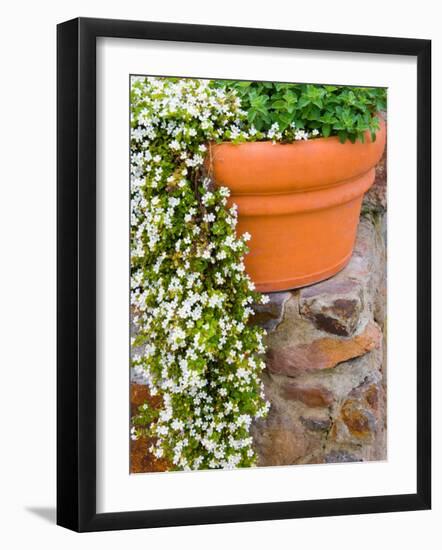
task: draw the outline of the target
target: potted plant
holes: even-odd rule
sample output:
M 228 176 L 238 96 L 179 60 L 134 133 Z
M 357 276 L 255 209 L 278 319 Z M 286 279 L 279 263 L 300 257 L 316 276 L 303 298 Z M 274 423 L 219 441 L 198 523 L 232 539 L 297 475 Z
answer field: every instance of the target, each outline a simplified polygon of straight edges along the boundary
M 223 82 L 220 86 L 234 88 L 247 115 L 254 141 L 245 143 L 234 135 L 232 142 L 215 143 L 210 146 L 210 172 L 216 184 L 229 187 L 231 193 L 230 202 L 238 206 L 238 234 L 250 233 L 252 237 L 245 263 L 247 271 L 259 291 L 265 292 L 283 290 L 308 285 L 332 276 L 346 265 L 352 254 L 363 196 L 374 182 L 375 166 L 381 157 L 385 146 L 386 134 L 385 122 L 379 113 L 385 106 L 385 89 L 354 88 L 334 86 L 279 84 L 260 82 Z
M 361 148 L 360 143 L 341 145 L 338 141 L 365 139 L 365 132 L 380 133 L 375 143 L 382 146 L 382 125 L 374 115 L 381 106 L 375 90 L 345 95 L 344 90 L 325 86 L 317 93 L 317 87 L 250 83 L 233 84 L 194 79 L 150 77 L 133 77 L 131 89 L 131 299 L 135 332 L 132 342 L 132 366 L 143 373 L 151 395 L 158 395 L 158 409 L 144 402 L 132 420 L 132 439 L 148 437 L 152 442 L 148 451 L 158 459 L 165 459 L 173 470 L 244 467 L 256 465 L 256 455 L 250 430 L 253 421 L 266 415 L 270 406 L 265 396 L 261 373 L 264 368 L 264 330 L 249 321 L 253 313 L 252 304 L 269 302 L 269 297 L 256 291 L 251 275 L 263 290 L 277 290 L 261 277 L 269 262 L 279 263 L 283 248 L 272 259 L 269 242 L 275 247 L 286 237 L 287 227 L 293 238 L 304 238 L 318 256 L 325 254 L 312 234 L 315 220 L 306 221 L 303 229 L 287 226 L 283 221 L 297 213 L 293 207 L 283 214 L 292 195 L 303 198 L 301 218 L 318 208 L 318 198 L 334 187 L 334 183 L 305 180 L 294 186 L 292 178 L 264 188 L 257 179 L 263 170 L 259 167 L 245 188 L 236 189 L 237 182 L 246 185 L 246 177 L 237 175 L 241 165 L 233 165 L 231 185 L 234 196 L 229 200 L 230 190 L 219 183 L 231 181 L 224 169 L 232 163 L 231 152 L 241 152 L 248 142 L 257 149 L 253 162 L 265 163 L 264 149 L 288 151 L 297 146 L 319 145 L 330 138 L 336 148 Z M 343 206 L 340 214 L 321 227 L 325 232 L 338 223 L 350 225 L 349 232 L 354 231 L 359 210 L 350 217 Z M 248 216 L 241 199 L 246 196 L 261 203 L 261 216 Z M 280 191 L 280 210 L 273 220 L 265 220 L 267 204 L 279 200 L 273 189 Z M 292 247 L 287 266 L 296 271 L 301 258 Z M 351 205 L 353 187 L 363 184 L 350 182 L 341 203 Z M 252 235 L 252 261 L 244 264 L 248 240 L 247 227 Z M 353 180 L 376 161 L 372 151 L 361 171 L 357 167 Z M 227 201 L 239 204 L 241 224 L 237 227 L 237 209 Z M 260 230 L 266 222 L 270 240 Z M 213 170 L 218 186 L 206 173 Z M 278 163 L 272 162 L 271 173 L 275 174 Z M 305 283 L 289 280 L 289 287 Z M 280 164 L 286 167 L 288 160 L 281 156 Z M 323 200 L 323 209 L 333 209 Z M 307 172 L 295 165 L 295 172 Z M 324 154 L 314 157 L 324 162 Z M 255 217 L 259 224 L 248 223 Z M 260 179 L 267 185 L 266 174 Z M 319 172 L 331 173 L 329 167 Z M 252 174 L 253 163 L 246 174 Z

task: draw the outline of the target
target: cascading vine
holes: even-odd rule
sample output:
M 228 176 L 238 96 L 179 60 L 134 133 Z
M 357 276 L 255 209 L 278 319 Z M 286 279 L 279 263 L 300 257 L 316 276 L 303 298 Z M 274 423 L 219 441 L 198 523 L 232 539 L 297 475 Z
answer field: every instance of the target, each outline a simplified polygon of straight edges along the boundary
M 249 430 L 252 420 L 267 413 L 269 405 L 265 399 L 260 374 L 264 366 L 263 330 L 248 323 L 254 302 L 263 303 L 269 298 L 254 291 L 254 285 L 245 272 L 243 260 L 249 235 L 236 236 L 237 211 L 235 206 L 227 207 L 228 188 L 215 188 L 205 173 L 204 165 L 208 144 L 213 141 L 254 139 L 241 127 L 246 115 L 235 92 L 217 88 L 208 81 L 188 79 L 136 78 L 131 81 L 131 298 L 137 334 L 133 341 L 133 366 L 144 372 L 152 395 L 160 394 L 162 405 L 158 410 L 144 405 L 133 419 L 132 438 L 148 435 L 155 441 L 149 450 L 157 457 L 164 457 L 178 469 L 229 468 L 254 465 L 256 459 Z

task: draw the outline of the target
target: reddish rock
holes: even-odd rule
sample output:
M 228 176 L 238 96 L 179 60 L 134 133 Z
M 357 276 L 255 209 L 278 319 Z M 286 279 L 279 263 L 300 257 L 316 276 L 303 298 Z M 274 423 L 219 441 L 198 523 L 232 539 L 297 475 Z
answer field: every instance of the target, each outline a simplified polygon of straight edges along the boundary
M 326 407 L 332 404 L 333 400 L 333 395 L 331 391 L 321 386 L 302 386 L 289 382 L 283 386 L 282 395 L 285 399 L 295 399 L 300 401 L 310 407 Z
M 166 460 L 157 458 L 149 452 L 149 448 L 154 441 L 153 439 L 144 437 L 137 440 L 130 440 L 130 473 L 160 472 L 170 470 L 171 466 Z M 146 385 L 131 383 L 131 414 L 134 415 L 138 412 L 138 408 L 142 405 L 146 403 L 153 407 L 159 407 L 161 403 L 161 399 L 157 396 L 151 396 Z
M 271 372 L 290 376 L 294 376 L 304 371 L 330 369 L 338 364 L 362 355 L 376 348 L 380 347 L 382 334 L 378 326 L 374 323 L 369 323 L 361 334 L 348 338 L 319 338 L 307 344 L 302 344 L 269 349 L 266 356 L 266 364 Z
M 135 383 L 132 383 L 130 388 L 131 392 L 131 414 L 134 415 L 138 412 L 138 407 L 147 403 L 154 408 L 159 408 L 161 404 L 161 398 L 158 396 L 152 396 L 149 392 L 148 386 Z
M 341 415 L 342 419 L 349 431 L 351 435 L 359 439 L 365 439 L 372 438 L 376 429 L 376 421 L 372 412 L 361 405 L 361 403 L 356 400 L 348 399 L 343 405 L 341 409 Z
M 373 410 L 377 411 L 379 407 L 380 401 L 380 386 L 377 384 L 372 384 L 364 391 L 364 396 L 367 403 Z
M 386 412 L 385 393 L 380 382 L 373 383 L 369 381 L 362 383 L 351 391 L 336 412 L 326 446 L 326 452 L 332 454 L 337 450 L 349 450 L 356 453 L 362 460 L 382 460 L 386 458 Z
M 381 382 L 376 382 L 374 383 L 367 380 L 361 384 L 350 392 L 349 397 L 354 399 L 358 399 L 364 406 L 366 406 L 378 416 L 382 416 L 384 413 L 383 409 L 385 405 L 386 399 L 385 390 Z
M 153 455 L 148 450 L 153 441 L 152 439 L 146 438 L 141 438 L 134 441 L 130 441 L 130 474 L 153 472 L 162 472 L 171 470 L 171 466 L 165 459 L 158 459 Z

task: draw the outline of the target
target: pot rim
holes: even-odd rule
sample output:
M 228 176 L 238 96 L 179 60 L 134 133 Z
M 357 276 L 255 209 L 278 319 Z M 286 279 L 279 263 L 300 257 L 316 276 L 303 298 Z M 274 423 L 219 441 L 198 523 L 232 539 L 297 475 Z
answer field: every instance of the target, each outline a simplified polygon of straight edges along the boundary
M 386 122 L 382 118 L 376 141 L 371 141 L 341 144 L 337 136 L 281 144 L 268 141 L 238 143 L 226 142 L 210 145 L 206 167 L 208 175 L 214 178 L 215 184 L 229 187 L 232 195 L 261 195 L 290 194 L 323 189 L 338 185 L 342 182 L 365 174 L 371 170 L 381 158 L 385 147 L 386 135 Z

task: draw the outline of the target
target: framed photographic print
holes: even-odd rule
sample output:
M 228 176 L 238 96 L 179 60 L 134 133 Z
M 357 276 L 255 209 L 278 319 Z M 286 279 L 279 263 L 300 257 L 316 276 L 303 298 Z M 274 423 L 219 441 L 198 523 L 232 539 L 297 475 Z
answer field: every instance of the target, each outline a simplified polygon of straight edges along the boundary
M 428 509 L 430 505 L 430 198 L 430 41 L 424 40 L 81 18 L 58 25 L 58 487 L 57 523 L 76 532 Z

